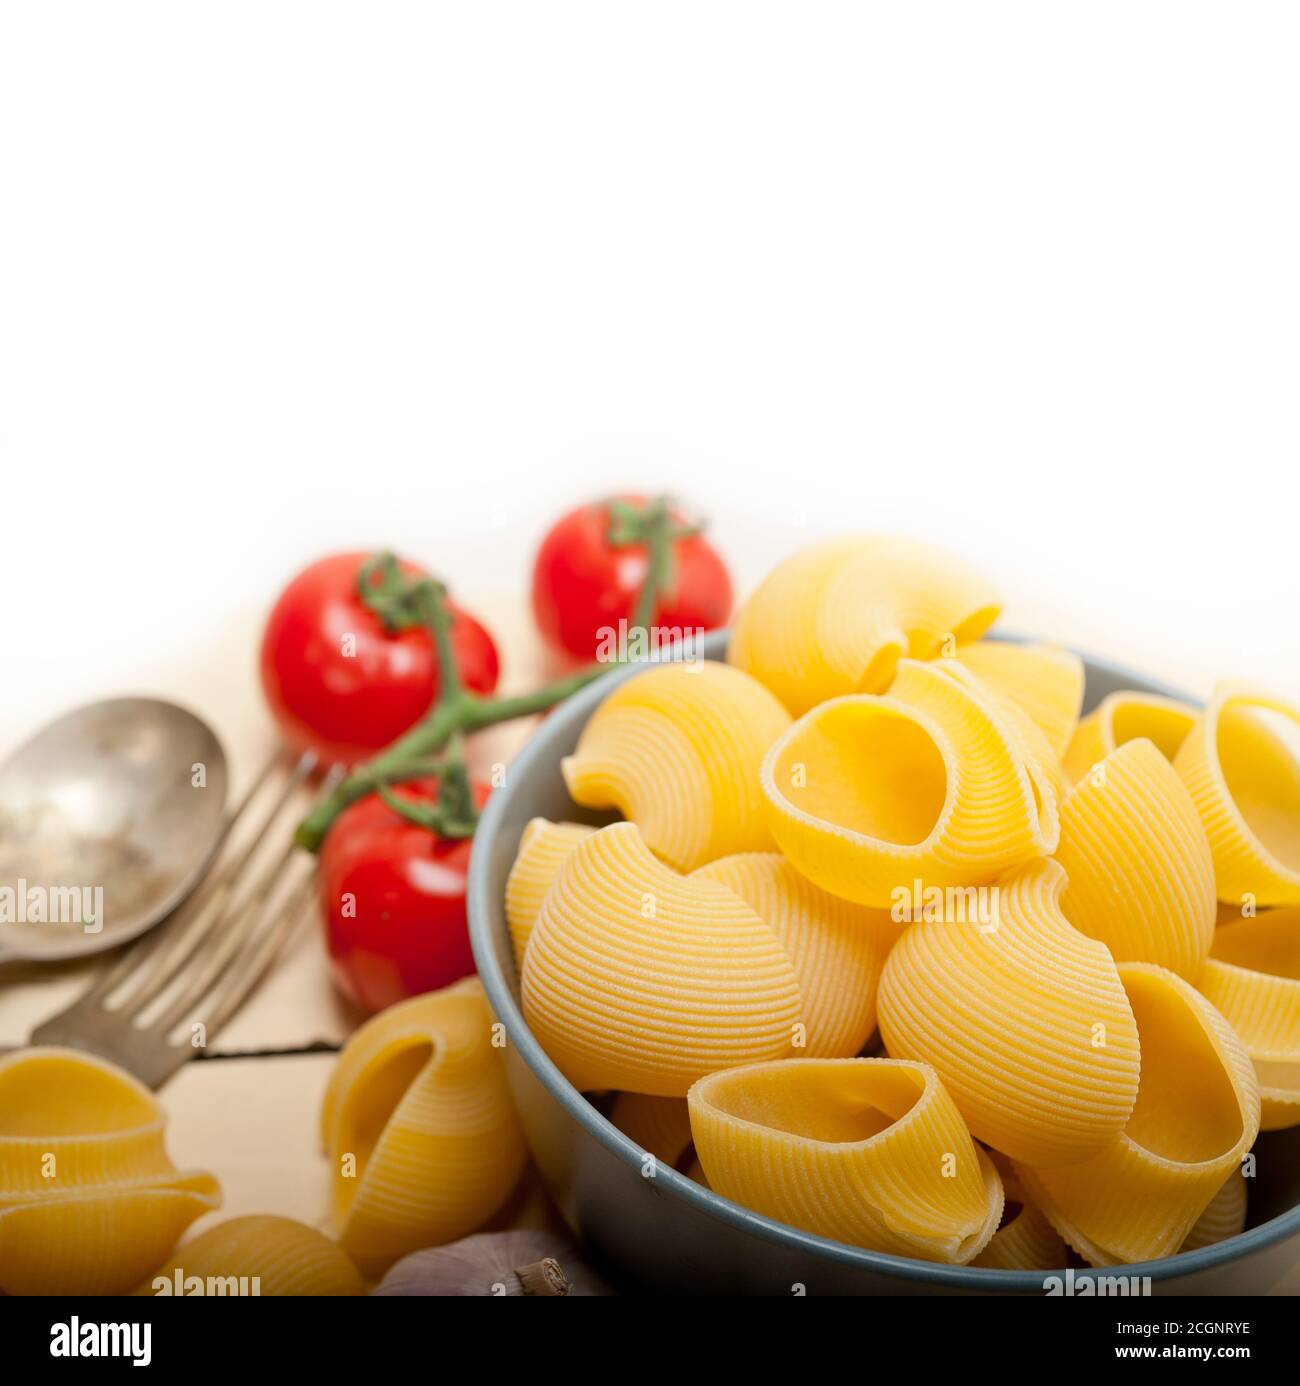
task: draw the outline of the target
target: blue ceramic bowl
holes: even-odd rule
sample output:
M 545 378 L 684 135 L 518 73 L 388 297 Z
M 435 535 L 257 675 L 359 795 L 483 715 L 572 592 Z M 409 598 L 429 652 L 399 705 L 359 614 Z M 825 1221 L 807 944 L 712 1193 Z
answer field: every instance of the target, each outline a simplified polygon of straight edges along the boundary
M 564 1077 L 525 1024 L 504 910 L 505 883 L 524 827 L 534 817 L 606 823 L 613 818 L 576 807 L 569 798 L 559 769 L 593 710 L 615 685 L 636 671 L 623 667 L 596 681 L 552 713 L 510 767 L 506 785 L 491 796 L 476 835 L 469 880 L 469 923 L 475 958 L 493 1010 L 506 1029 L 508 1078 L 535 1162 L 560 1209 L 596 1261 L 619 1284 L 673 1294 L 789 1294 L 800 1284 L 810 1293 L 992 1293 L 1045 1294 L 1048 1272 L 1000 1271 L 944 1266 L 868 1251 L 807 1233 L 749 1211 L 667 1167 L 643 1178 L 643 1152 Z M 1074 1283 L 1093 1276 L 1148 1276 L 1155 1293 L 1266 1293 L 1282 1286 L 1295 1293 L 1300 1278 L 1300 1128 L 1261 1135 L 1247 1230 L 1235 1238 L 1186 1254 L 1108 1271 L 1075 1270 Z M 1097 658 L 1087 656 L 1086 710 L 1121 687 L 1186 697 Z M 705 655 L 722 659 L 727 635 L 721 632 L 707 638 Z

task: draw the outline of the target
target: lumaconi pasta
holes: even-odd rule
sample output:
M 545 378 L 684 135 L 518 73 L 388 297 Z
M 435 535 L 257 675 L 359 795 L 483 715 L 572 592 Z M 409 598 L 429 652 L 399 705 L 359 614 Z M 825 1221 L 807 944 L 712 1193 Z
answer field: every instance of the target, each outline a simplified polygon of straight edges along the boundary
M 982 638 L 1000 608 L 989 584 L 943 553 L 894 540 L 851 539 L 813 546 L 777 567 L 739 614 L 724 672 L 659 671 L 626 681 L 597 709 L 564 771 L 575 799 L 633 820 L 599 830 L 536 822 L 527 829 L 507 895 L 526 1020 L 568 1079 L 586 1091 L 617 1092 L 610 1117 L 649 1156 L 770 1217 L 865 1248 L 983 1268 L 1058 1271 L 1072 1254 L 1106 1266 L 1197 1249 L 1241 1232 L 1247 1194 L 1239 1163 L 1260 1130 L 1300 1124 L 1300 709 L 1242 685 L 1220 689 L 1207 709 L 1139 691 L 1114 691 L 1083 717 L 1084 663 L 1066 649 Z M 952 1181 L 934 1187 L 931 1156 L 939 1145 L 957 1161 Z
M 1175 1253 L 1257 1136 L 1260 1116 L 1259 1093 L 1252 1065 L 1243 1045 L 1217 1010 L 1187 983 L 1168 970 L 1148 963 L 1121 963 L 1118 968 L 1135 1015 L 1142 1048 L 1142 1069 L 1137 1101 L 1123 1131 L 1088 1160 L 1056 1169 L 1036 1168 L 1018 1161 L 1016 1167 L 1022 1182 L 1067 1242 L 1094 1266 L 1146 1260 Z
M 901 930 L 887 911 L 860 906 L 827 893 L 799 874 L 779 853 L 754 853 L 726 857 L 697 870 L 693 878 L 714 880 L 740 895 L 772 929 L 789 956 L 798 981 L 802 1003 L 803 1045 L 795 1044 L 802 1057 L 848 1057 L 858 1054 L 876 1026 L 876 993 L 886 957 Z
M 1064 1242 L 1045 1216 L 1024 1191 L 1010 1161 L 998 1151 L 989 1150 L 989 1155 L 1003 1183 L 1005 1202 L 1001 1224 L 989 1242 L 970 1264 L 983 1268 L 1009 1270 L 1056 1269 L 1067 1263 L 1067 1249 Z
M 901 930 L 887 911 L 858 906 L 827 893 L 796 872 L 779 853 L 746 853 L 725 857 L 699 868 L 692 876 L 722 884 L 746 901 L 776 935 L 794 968 L 802 999 L 802 1032 L 793 1043 L 807 1057 L 857 1055 L 875 1027 L 877 989 L 886 954 Z M 526 827 L 518 857 L 507 886 L 507 912 L 522 964 L 523 946 L 547 887 L 573 846 L 596 830 L 586 826 L 535 821 Z
M 577 1087 L 587 1090 L 617 1089 L 663 1096 L 684 1096 L 694 1079 L 721 1067 L 790 1055 L 801 1013 L 801 998 L 793 965 L 775 933 L 733 890 L 696 876 L 682 876 L 652 856 L 635 824 L 618 822 L 596 832 L 571 849 L 544 900 L 526 950 L 522 979 L 523 1009 L 530 1026 L 553 1059 Z
M 737 616 L 728 655 L 729 662 L 765 683 L 796 717 L 822 702 L 846 694 L 883 692 L 890 684 L 900 658 L 931 659 L 949 642 L 974 641 L 988 629 L 1000 612 L 1000 600 L 991 585 L 980 575 L 942 550 L 910 541 L 882 537 L 823 542 L 784 561 L 764 580 Z
M 625 1092 L 619 1094 L 610 1113 L 610 1121 L 661 1165 L 677 1168 L 693 1144 L 687 1099 L 649 1096 L 644 1094 Z
M 768 748 L 791 722 L 783 707 L 762 684 L 737 669 L 707 660 L 697 665 L 668 664 L 641 672 L 616 688 L 587 722 L 574 753 L 561 766 L 574 802 L 593 808 L 615 808 L 637 825 L 647 845 L 677 870 L 689 871 L 720 856 L 747 851 L 770 850 L 773 844 L 762 815 L 757 771 Z
M 1138 1033 L 1119 975 L 1106 947 L 1073 929 L 1059 909 L 1066 874 L 1056 862 L 1043 859 L 1004 876 L 998 881 L 997 912 L 992 926 L 949 919 L 921 920 L 910 925 L 890 954 L 882 977 L 878 1006 L 881 1032 L 890 1055 L 933 1064 L 974 1135 L 1015 1159 L 1045 1166 L 1077 1163 L 1097 1154 L 1123 1130 L 1137 1100 L 1139 1068 Z
M 1184 1252 L 1215 1244 L 1237 1235 L 1244 1229 L 1247 1210 L 1247 1183 L 1240 1170 L 1234 1170 L 1207 1206 L 1185 1238 L 1179 1250 Z
M 1001 1183 L 989 1157 L 976 1146 L 933 1068 L 894 1059 L 804 1059 L 753 1065 L 717 1073 L 697 1081 L 688 1096 L 695 1146 L 711 1189 L 749 1208 L 803 1229 L 878 1251 L 953 1264 L 968 1263 L 991 1239 L 1004 1206 Z
M 1175 762 L 1205 825 L 1214 859 L 1218 898 L 1234 903 L 1248 896 L 1261 905 L 1300 904 L 1300 756 L 1267 720 L 1269 715 L 1290 723 L 1292 731 L 1300 731 L 1300 710 L 1266 692 L 1239 685 L 1223 685 L 1179 748 Z
M 1037 775 L 1034 781 L 1035 793 L 1039 793 L 1044 783 L 1050 789 L 1052 801 L 1058 807 L 1064 796 L 1066 786 L 1062 764 L 1041 726 L 1017 703 L 1003 696 L 955 661 L 939 662 L 939 667 L 950 673 L 957 667 L 961 668 L 961 678 L 969 687 L 973 678 L 982 696 L 990 700 L 1000 713 L 1005 729 L 1018 756 Z
M 1127 741 L 1139 738 L 1147 738 L 1172 762 L 1185 737 L 1197 720 L 1198 712 L 1193 706 L 1167 697 L 1122 689 L 1105 697 L 1094 711 L 1081 721 L 1064 756 L 1064 769 L 1069 783 L 1076 783 L 1095 765 Z
M 508 878 L 506 892 L 506 915 L 517 967 L 522 968 L 525 946 L 546 892 L 571 848 L 595 830 L 591 826 L 573 823 L 553 823 L 541 818 L 535 818 L 527 824 L 522 835 L 518 853 Z
M 1083 663 L 1075 653 L 1054 646 L 985 640 L 958 647 L 955 657 L 991 689 L 1020 708 L 1044 734 L 1056 758 L 1064 757 L 1077 728 L 1084 695 L 1085 679 Z
M 1279 909 L 1221 926 L 1215 934 L 1210 956 L 1196 985 L 1237 1032 L 1254 1064 L 1261 1095 L 1261 1129 L 1271 1130 L 1300 1124 L 1300 907 Z
M 470 978 L 442 991 L 399 1003 L 371 1019 L 352 1036 L 340 1056 L 324 1098 L 321 1135 L 333 1169 L 333 1212 L 339 1244 L 365 1275 L 374 1276 L 409 1251 L 458 1239 L 477 1229 L 508 1197 L 526 1163 L 523 1136 L 508 1092 L 500 1050 L 493 1045 L 493 1018 L 478 978 Z
M 1193 981 L 1209 951 L 1216 914 L 1214 871 L 1208 840 L 1194 805 L 1176 771 L 1149 739 L 1126 741 L 1078 783 L 1062 805 L 1060 840 L 1055 858 L 1065 869 L 1069 883 L 1061 901 L 1064 914 L 1078 930 L 1105 943 L 1117 961 L 1148 961 L 1167 967 Z
M 970 886 L 991 882 L 1000 871 L 1055 849 L 1059 830 L 1055 797 L 1017 727 L 973 675 L 950 660 L 931 665 L 904 659 L 888 696 L 857 695 L 834 699 L 806 715 L 773 745 L 762 765 L 762 782 L 769 823 L 782 851 L 799 871 L 830 892 L 872 907 L 890 907 L 898 890 L 921 878 L 928 886 Z
M 163 1137 L 165 1115 L 153 1094 L 129 1074 L 82 1051 L 37 1047 L 0 1059 L 0 1291 L 6 1294 L 123 1294 L 167 1255 L 187 1225 L 221 1205 L 220 1187 L 212 1175 L 199 1171 L 177 1171 L 166 1155 Z
M 222 1221 L 183 1246 L 170 1262 L 156 1271 L 137 1291 L 139 1295 L 210 1293 L 209 1280 L 222 1283 L 221 1293 L 254 1293 L 261 1296 L 349 1296 L 363 1293 L 362 1278 L 346 1254 L 319 1231 L 299 1222 L 278 1216 L 256 1215 Z

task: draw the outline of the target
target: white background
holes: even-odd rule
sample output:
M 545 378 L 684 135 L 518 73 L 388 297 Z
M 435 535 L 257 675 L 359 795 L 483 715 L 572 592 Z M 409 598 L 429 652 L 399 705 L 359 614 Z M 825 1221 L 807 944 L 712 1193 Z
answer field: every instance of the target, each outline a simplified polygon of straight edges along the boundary
M 561 506 L 627 483 L 675 491 L 706 510 L 743 587 L 814 533 L 896 530 L 958 547 L 1005 587 L 1009 621 L 1150 667 L 1203 693 L 1218 672 L 1248 676 L 1300 697 L 1297 459 L 1300 440 L 1300 13 L 1293 5 L 658 3 L 84 3 L 43 1 L 0 9 L 0 514 L 4 517 L 2 746 L 57 708 L 111 690 L 188 687 L 220 726 L 257 715 L 251 664 L 260 614 L 281 582 L 305 560 L 336 547 L 389 543 L 439 569 L 471 603 L 522 591 L 539 529 Z

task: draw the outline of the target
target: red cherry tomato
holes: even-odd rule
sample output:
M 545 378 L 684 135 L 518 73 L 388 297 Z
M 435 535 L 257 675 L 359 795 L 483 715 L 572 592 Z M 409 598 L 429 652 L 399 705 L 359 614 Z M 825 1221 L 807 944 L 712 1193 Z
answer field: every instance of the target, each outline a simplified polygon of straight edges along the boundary
M 608 500 L 577 508 L 560 519 L 545 536 L 535 561 L 532 590 L 533 612 L 543 636 L 553 647 L 581 660 L 594 659 L 600 646 L 602 628 L 618 629 L 620 619 L 630 620 L 649 565 L 645 545 L 614 546 L 609 543 L 610 517 Z M 653 623 L 663 628 L 714 629 L 724 626 L 732 611 L 733 591 L 727 569 L 715 549 L 704 538 L 697 536 L 675 541 L 673 591 L 659 596 Z M 634 504 L 644 502 L 643 496 L 627 495 L 617 498 Z
M 372 793 L 348 808 L 334 823 L 320 852 L 320 899 L 333 971 L 341 991 L 368 1012 L 376 1012 L 404 999 L 444 987 L 475 971 L 466 918 L 466 874 L 473 840 L 446 840 L 408 821 Z M 393 788 L 398 797 L 436 801 L 437 786 L 418 780 Z M 479 804 L 487 798 L 487 787 L 474 785 Z
M 320 560 L 299 573 L 282 592 L 268 618 L 261 649 L 261 673 L 265 695 L 284 738 L 299 751 L 314 747 L 326 762 L 353 762 L 370 758 L 422 718 L 435 700 L 439 685 L 436 653 L 430 633 L 416 628 L 389 635 L 380 619 L 363 603 L 356 590 L 357 575 L 368 554 L 345 553 Z M 453 603 L 452 636 L 463 683 L 469 690 L 488 694 L 496 688 L 499 671 L 498 653 L 488 632 L 473 618 Z M 402 562 L 404 573 L 423 575 L 418 566 Z

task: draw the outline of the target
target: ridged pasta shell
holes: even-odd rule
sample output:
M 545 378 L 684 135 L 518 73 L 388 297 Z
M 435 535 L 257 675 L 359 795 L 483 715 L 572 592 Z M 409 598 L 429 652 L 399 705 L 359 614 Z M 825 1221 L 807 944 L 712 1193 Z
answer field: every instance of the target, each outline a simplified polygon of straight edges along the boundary
M 166 1256 L 184 1230 L 197 1218 L 221 1206 L 221 1188 L 213 1176 L 203 1171 L 177 1171 L 166 1155 L 163 1139 L 165 1116 L 154 1095 L 130 1075 L 103 1060 L 71 1049 L 35 1048 L 0 1059 L 0 1290 L 5 1294 L 123 1294 Z
M 904 539 L 852 538 L 818 544 L 787 559 L 765 578 L 737 616 L 728 655 L 729 662 L 760 680 L 798 717 L 823 701 L 847 694 L 884 692 L 901 657 L 931 659 L 945 642 L 975 641 L 993 623 L 1002 608 L 996 592 L 980 574 L 944 551 Z
M 1246 1180 L 1237 1169 L 1227 1179 L 1188 1233 L 1179 1250 L 1186 1252 L 1217 1243 L 1239 1234 L 1244 1230 L 1248 1201 Z
M 959 646 L 954 656 L 986 685 L 1021 709 L 1043 733 L 1057 758 L 1064 757 L 1078 725 L 1085 689 L 1085 671 L 1080 656 L 1057 646 L 986 640 Z
M 1067 783 L 1077 783 L 1092 767 L 1129 740 L 1145 738 L 1152 742 L 1171 763 L 1199 714 L 1195 707 L 1174 699 L 1130 690 L 1120 690 L 1105 697 L 1093 712 L 1080 722 L 1064 755 L 1064 766 Z
M 1210 957 L 1197 979 L 1197 987 L 1233 1027 L 1251 1057 L 1260 1086 L 1262 1130 L 1275 1130 L 1300 1124 L 1300 909 L 1292 906 L 1221 926 L 1215 933 Z
M 33 1048 L 0 1058 L 0 1200 L 26 1195 L 40 1195 L 176 1173 L 164 1146 L 165 1115 L 155 1095 L 130 1074 L 85 1051 L 57 1048 Z
M 1214 859 L 1218 899 L 1234 903 L 1248 896 L 1260 905 L 1300 904 L 1300 757 L 1286 740 L 1255 714 L 1262 713 L 1289 719 L 1300 736 L 1300 709 L 1266 692 L 1236 685 L 1222 685 L 1180 747 L 1175 762 L 1205 825 Z
M 154 1272 L 136 1292 L 141 1295 L 156 1294 L 162 1287 L 155 1285 L 159 1279 L 172 1286 L 163 1293 L 174 1293 L 178 1271 L 183 1285 L 194 1277 L 204 1285 L 194 1293 L 213 1293 L 207 1282 L 218 1281 L 227 1287 L 224 1294 L 255 1293 L 261 1296 L 305 1296 L 332 1297 L 361 1295 L 365 1289 L 360 1275 L 348 1256 L 322 1233 L 302 1223 L 278 1216 L 252 1215 L 220 1222 L 181 1247 L 171 1261 Z
M 983 1250 L 970 1262 L 973 1266 L 990 1269 L 1021 1270 L 1050 1270 L 1066 1267 L 1068 1259 L 1067 1247 L 1048 1219 L 1024 1191 L 1010 1161 L 998 1151 L 988 1152 L 1003 1183 L 1005 1202 L 1000 1226 Z
M 1004 869 L 1054 850 L 1059 831 L 1054 793 L 1026 747 L 1022 733 L 968 671 L 948 660 L 932 665 L 904 659 L 888 696 L 859 695 L 834 699 L 804 716 L 772 747 L 762 765 L 762 782 L 768 821 L 781 849 L 800 872 L 831 893 L 876 908 L 888 907 L 918 879 L 928 886 L 971 886 L 990 882 Z
M 1213 859 L 1198 813 L 1178 774 L 1153 743 L 1144 738 L 1124 742 L 1078 783 L 1062 805 L 1060 841 L 1055 855 L 1070 882 L 1062 898 L 1063 913 L 1078 930 L 1105 943 L 1116 961 L 1145 961 L 1164 966 L 1193 981 L 1209 952 L 1216 914 Z
M 526 950 L 522 982 L 523 1009 L 530 1028 L 573 1084 L 584 1090 L 618 1089 L 664 1096 L 684 1096 L 692 1081 L 718 1068 L 789 1055 L 802 1004 L 794 969 L 774 931 L 734 892 L 711 881 L 679 875 L 652 855 L 634 824 L 618 822 L 590 835 L 569 853 L 543 903 Z
M 1018 703 L 1002 695 L 954 660 L 938 664 L 949 674 L 960 668 L 959 677 L 970 686 L 971 679 L 982 697 L 990 700 L 1000 713 L 1003 724 L 1013 741 L 1017 755 L 1032 769 L 1037 771 L 1035 782 L 1036 789 L 1045 783 L 1051 792 L 1052 801 L 1058 808 L 1067 788 L 1061 762 L 1043 730 Z
M 521 968 L 526 944 L 544 896 L 568 853 L 577 843 L 595 831 L 592 826 L 565 822 L 553 823 L 540 817 L 532 820 L 525 826 L 516 857 L 507 881 L 505 903 L 507 921 L 517 967 Z
M 850 1057 L 858 1054 L 876 1026 L 876 993 L 886 957 L 902 930 L 888 912 L 854 904 L 818 888 L 777 853 L 752 853 L 726 857 L 698 869 L 693 878 L 716 881 L 741 896 L 772 929 L 789 956 L 799 984 L 805 1033 L 799 1057 Z
M 744 673 L 714 660 L 691 664 L 668 664 L 643 671 L 617 687 L 598 707 L 583 729 L 575 753 L 562 761 L 564 779 L 574 802 L 592 808 L 614 808 L 637 826 L 650 849 L 679 871 L 689 871 L 718 857 L 744 851 L 771 850 L 773 844 L 762 815 L 758 771 L 769 746 L 791 725 L 789 715 L 767 689 Z
M 754 1065 L 715 1074 L 698 1081 L 687 1095 L 696 1150 L 712 1190 L 757 1212 L 813 1233 L 881 1252 L 952 1264 L 967 1264 L 992 1237 L 1003 1208 L 1002 1186 L 989 1157 L 976 1146 L 934 1071 L 926 1065 L 883 1059 L 804 1059 Z
M 200 1172 L 151 1177 L 147 1183 L 107 1185 L 84 1188 L 58 1196 L 0 1203 L 0 1289 L 11 1295 L 115 1295 L 127 1293 L 169 1253 L 189 1224 L 220 1206 L 220 1187 L 213 1176 Z
M 1041 1169 L 1017 1162 L 1016 1173 L 1067 1242 L 1094 1266 L 1132 1263 L 1174 1254 L 1254 1141 L 1259 1129 L 1259 1093 L 1252 1065 L 1239 1039 L 1216 1009 L 1190 985 L 1166 969 L 1144 963 L 1122 963 L 1118 968 L 1135 1015 L 1142 1046 L 1142 1075 L 1137 1101 L 1124 1130 L 1089 1160 L 1063 1168 Z
M 691 1146 L 692 1139 L 688 1106 L 685 1098 L 651 1096 L 637 1093 L 624 1092 L 619 1094 L 610 1112 L 609 1121 L 661 1164 L 676 1169 Z
M 1074 930 L 1059 909 L 1066 874 L 1056 862 L 1043 859 L 1004 876 L 998 882 L 992 926 L 941 919 L 913 922 L 890 953 L 881 982 L 878 1005 L 881 1032 L 890 1056 L 932 1063 L 973 1132 L 980 1139 L 1015 1159 L 1042 1165 L 1070 1164 L 1093 1156 L 1118 1135 L 1131 1115 L 1138 1092 L 1139 1052 L 1136 1024 L 1113 960 L 1104 945 Z
M 525 1166 L 524 1140 L 507 1088 L 500 1050 L 493 1045 L 493 1018 L 478 978 L 469 978 L 444 990 L 399 1003 L 369 1020 L 345 1045 L 328 1086 L 322 1108 L 322 1138 L 332 1166 L 332 1208 L 339 1244 L 366 1276 L 373 1277 L 413 1249 L 453 1241 L 477 1229 L 506 1200 Z

